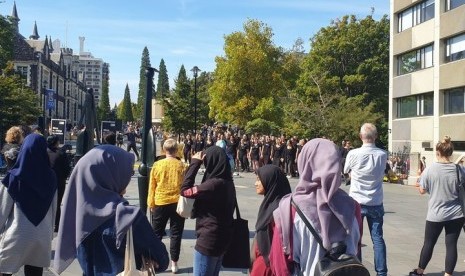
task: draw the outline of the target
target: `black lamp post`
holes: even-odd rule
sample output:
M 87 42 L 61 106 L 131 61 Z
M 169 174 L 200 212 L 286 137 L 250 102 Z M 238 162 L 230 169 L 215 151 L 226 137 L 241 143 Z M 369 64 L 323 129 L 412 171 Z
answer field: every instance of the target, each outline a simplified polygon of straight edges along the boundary
M 43 124 L 41 127 L 44 134 L 45 132 L 47 118 L 46 115 L 46 103 L 47 99 L 46 95 L 47 91 L 46 92 L 48 82 L 47 80 L 43 80 Z
M 196 66 L 195 66 L 190 70 L 193 72 L 194 78 L 194 135 L 196 135 L 197 123 L 197 80 L 198 72 L 202 71 Z
M 147 67 L 145 75 L 147 83 L 146 88 L 144 115 L 142 138 L 141 163 L 138 169 L 140 174 L 138 178 L 138 183 L 140 207 L 141 211 L 146 215 L 147 208 L 147 204 L 148 190 L 150 170 L 152 166 L 155 159 L 156 146 L 154 142 L 151 117 L 152 113 L 152 96 L 153 82 L 154 72 L 160 72 L 156 69 L 151 67 Z

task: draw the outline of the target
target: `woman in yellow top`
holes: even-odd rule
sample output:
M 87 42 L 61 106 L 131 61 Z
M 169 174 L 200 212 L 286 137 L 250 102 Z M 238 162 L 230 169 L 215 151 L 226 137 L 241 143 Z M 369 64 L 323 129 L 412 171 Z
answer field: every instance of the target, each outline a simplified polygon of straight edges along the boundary
M 175 139 L 168 139 L 163 143 L 163 148 L 166 154 L 166 158 L 155 162 L 150 175 L 149 191 L 147 204 L 152 214 L 153 221 L 152 222 L 155 233 L 161 240 L 165 232 L 165 229 L 168 219 L 170 220 L 170 245 L 171 267 L 172 272 L 175 273 L 179 270 L 177 264 L 179 258 L 181 243 L 185 219 L 180 216 L 176 213 L 177 202 L 180 194 L 180 190 L 184 175 L 185 167 L 183 163 L 176 156 L 178 145 Z

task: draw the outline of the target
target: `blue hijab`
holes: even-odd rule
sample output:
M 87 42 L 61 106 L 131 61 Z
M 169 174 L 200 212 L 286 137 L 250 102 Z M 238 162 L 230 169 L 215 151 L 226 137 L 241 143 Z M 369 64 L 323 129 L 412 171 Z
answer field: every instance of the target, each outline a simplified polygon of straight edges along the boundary
M 51 169 L 47 152 L 47 143 L 43 136 L 36 134 L 30 134 L 24 140 L 19 152 L 16 163 L 4 178 L 2 182 L 6 187 L 8 192 L 29 221 L 35 226 L 39 225 L 49 210 L 57 188 L 57 183 L 55 174 Z

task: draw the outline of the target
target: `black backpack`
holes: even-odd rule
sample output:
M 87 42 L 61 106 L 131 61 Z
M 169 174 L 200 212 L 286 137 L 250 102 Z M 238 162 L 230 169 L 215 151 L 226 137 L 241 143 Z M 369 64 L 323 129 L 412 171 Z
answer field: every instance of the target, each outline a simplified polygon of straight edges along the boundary
M 355 276 L 353 275 L 362 276 L 370 276 L 370 274 L 366 267 L 363 265 L 357 257 L 351 254 L 346 254 L 347 245 L 343 242 L 340 242 L 333 244 L 330 250 L 326 250 L 320 236 L 312 226 L 295 202 L 291 199 L 291 204 L 296 210 L 296 211 L 321 247 L 326 251 L 324 256 L 319 260 L 315 268 L 314 276 Z M 297 265 L 297 269 L 299 269 Z

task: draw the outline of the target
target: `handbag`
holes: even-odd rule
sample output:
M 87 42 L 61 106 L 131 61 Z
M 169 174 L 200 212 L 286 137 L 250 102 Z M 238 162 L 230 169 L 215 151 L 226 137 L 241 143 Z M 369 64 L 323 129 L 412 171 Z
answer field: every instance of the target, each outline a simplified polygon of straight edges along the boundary
M 250 241 L 249 236 L 248 221 L 241 218 L 236 198 L 235 207 L 236 217 L 233 221 L 233 234 L 231 242 L 224 255 L 222 262 L 222 266 L 226 268 L 250 269 Z
M 465 215 L 465 188 L 464 183 L 461 183 L 460 178 L 460 171 L 459 165 L 456 164 L 457 183 L 458 192 L 458 196 L 462 210 L 462 211 Z
M 369 276 L 370 274 L 366 267 L 362 264 L 358 258 L 354 255 L 346 253 L 347 245 L 343 242 L 334 243 L 329 251 L 324 247 L 320 236 L 313 227 L 291 197 L 291 203 L 294 208 L 316 240 L 325 253 L 323 257 L 318 262 L 315 268 L 314 276 L 351 276 L 355 275 L 360 276 Z
M 127 232 L 126 241 L 125 255 L 124 264 L 124 270 L 120 273 L 116 275 L 119 276 L 146 276 L 153 275 L 147 271 L 143 271 L 137 270 L 136 265 L 134 251 L 133 242 L 132 225 Z
M 192 216 L 193 206 L 195 201 L 196 200 L 192 198 L 188 198 L 181 196 L 180 196 L 178 200 L 176 211 L 181 217 L 186 218 L 191 218 Z

